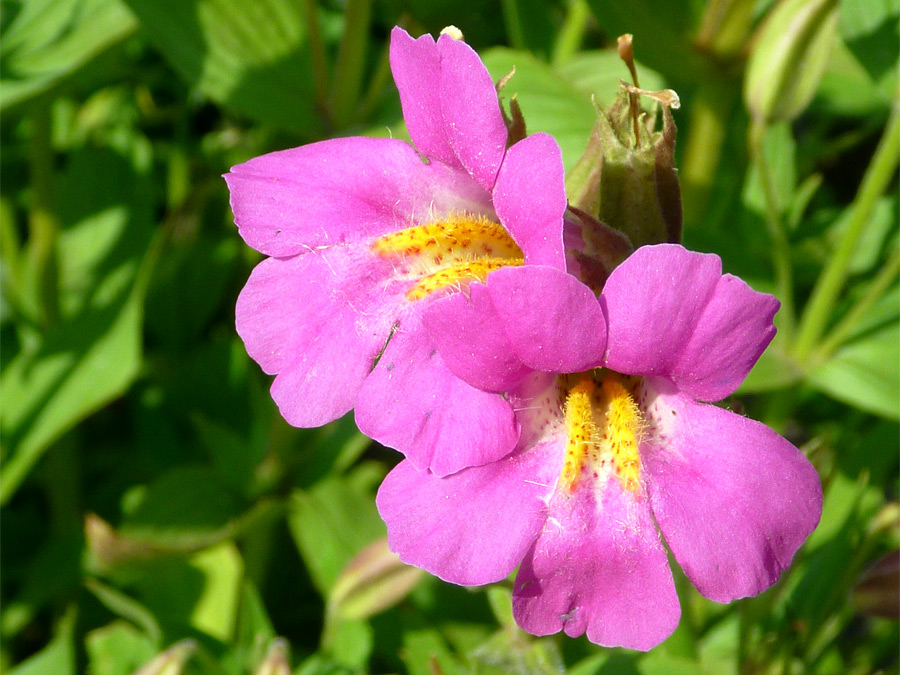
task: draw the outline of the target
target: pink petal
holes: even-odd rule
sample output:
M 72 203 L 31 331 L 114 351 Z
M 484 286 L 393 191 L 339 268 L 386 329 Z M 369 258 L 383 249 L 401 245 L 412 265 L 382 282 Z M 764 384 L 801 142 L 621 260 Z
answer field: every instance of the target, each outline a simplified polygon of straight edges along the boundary
M 481 391 L 465 383 L 447 369 L 417 317 L 408 315 L 401 323 L 362 389 L 356 405 L 356 421 L 361 431 L 384 445 L 398 449 L 419 469 L 428 469 L 441 477 L 471 466 L 477 466 L 500 459 L 514 450 L 519 434 L 514 413 L 509 403 L 498 394 Z
M 603 290 L 602 300 L 608 312 L 609 330 L 606 365 L 622 373 L 665 376 L 675 382 L 680 389 L 701 400 L 714 401 L 726 397 L 738 387 L 775 334 L 772 320 L 779 304 L 772 296 L 755 292 L 739 279 L 721 273 L 721 262 L 718 256 L 691 252 L 678 245 L 664 244 L 639 248 L 611 274 Z
M 624 491 L 616 477 L 610 477 L 602 486 L 600 505 L 596 502 L 594 485 L 580 485 L 572 495 L 555 495 L 550 505 L 547 523 L 521 566 L 515 582 L 513 605 L 515 619 L 524 630 L 537 635 L 548 635 L 564 630 L 571 638 L 585 633 L 591 641 L 604 646 L 621 646 L 646 651 L 666 639 L 676 627 L 680 616 L 680 609 L 665 551 L 660 542 L 645 499 Z
M 400 27 L 395 27 L 391 32 L 390 55 L 391 69 L 399 94 L 405 122 L 413 143 L 425 156 L 449 166 L 463 167 L 449 141 L 441 107 L 441 56 L 431 35 L 425 34 L 416 40 Z
M 484 466 L 467 469 L 443 478 L 418 470 L 407 461 L 401 462 L 383 481 L 376 499 L 379 512 L 387 525 L 390 548 L 406 563 L 420 567 L 449 582 L 466 585 L 477 585 L 495 582 L 507 577 L 519 563 L 541 529 L 546 516 L 542 498 L 548 490 L 545 485 L 556 470 L 561 452 L 558 444 L 546 444 L 521 455 L 515 455 Z
M 486 287 L 478 282 L 469 285 L 469 298 L 461 293 L 455 293 L 433 302 L 424 313 L 423 322 L 438 353 L 450 371 L 472 386 L 485 391 L 506 392 L 517 386 L 533 370 L 523 364 L 515 354 L 508 337 L 502 327 Z
M 376 260 L 367 261 L 351 248 L 343 247 L 286 259 L 267 258 L 255 268 L 236 302 L 236 326 L 249 354 L 269 374 L 279 373 L 272 386 L 272 394 L 287 422 L 300 427 L 319 426 L 340 417 L 352 408 L 358 392 L 386 338 L 393 320 L 388 312 L 361 313 L 358 308 L 396 303 L 377 283 L 366 285 L 353 282 L 351 275 L 367 268 L 373 277 L 390 274 L 390 266 Z
M 340 138 L 261 156 L 234 167 L 225 177 L 231 192 L 231 204 L 240 233 L 249 245 L 267 255 L 284 257 L 307 252 L 315 248 L 365 240 L 431 220 L 432 215 L 458 211 L 491 214 L 490 195 L 475 183 L 465 171 L 451 169 L 439 163 L 425 164 L 411 146 L 398 140 L 366 138 Z
M 418 149 L 427 157 L 453 167 L 464 167 L 485 190 L 492 188 L 505 151 L 507 134 L 495 88 L 489 74 L 476 53 L 465 43 L 443 35 L 435 42 L 429 34 L 415 40 L 399 27 L 392 31 L 391 50 L 391 66 L 399 92 L 405 120 L 412 140 Z
M 487 280 L 487 288 L 499 319 L 496 330 L 504 330 L 518 358 L 525 364 L 535 370 L 557 373 L 570 373 L 584 371 L 599 365 L 602 361 L 606 342 L 606 326 L 600 304 L 591 291 L 573 276 L 551 267 L 526 265 L 522 267 L 500 269 L 490 274 Z
M 437 43 L 441 61 L 440 98 L 448 141 L 463 165 L 481 186 L 489 190 L 493 187 L 506 152 L 507 130 L 501 111 L 498 97 L 492 78 L 475 51 L 464 42 L 456 40 L 447 35 L 441 35 Z
M 808 535 L 815 529 L 821 515 L 822 495 L 820 480 L 813 466 L 795 447 L 766 426 L 715 406 L 697 403 L 673 390 L 670 384 L 655 378 L 650 384 L 649 404 L 656 436 L 641 448 L 653 513 L 670 549 L 690 580 L 706 598 L 722 602 L 758 594 L 776 582 Z M 654 399 L 653 387 L 661 393 Z
M 539 133 L 528 137 L 512 146 L 508 151 L 493 191 L 495 209 L 501 221 L 524 253 L 526 264 L 547 265 L 562 270 L 566 269 L 565 252 L 563 244 L 563 216 L 567 206 L 561 150 L 555 140 L 547 134 Z

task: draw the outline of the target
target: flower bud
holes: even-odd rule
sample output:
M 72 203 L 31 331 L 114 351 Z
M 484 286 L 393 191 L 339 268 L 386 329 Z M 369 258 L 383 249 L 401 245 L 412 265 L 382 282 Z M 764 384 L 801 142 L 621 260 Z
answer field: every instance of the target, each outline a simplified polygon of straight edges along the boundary
M 291 669 L 289 659 L 289 646 L 286 640 L 279 638 L 275 638 L 271 643 L 265 658 L 258 667 L 254 675 L 291 675 Z
M 173 645 L 136 671 L 133 675 L 181 675 L 188 660 L 197 648 L 196 641 L 189 639 L 179 641 Z
M 827 65 L 829 55 L 837 34 L 839 14 L 839 0 L 784 0 L 771 11 L 757 32 L 748 64 L 744 85 L 744 100 L 751 114 L 757 122 L 789 121 L 799 116 L 809 103 L 819 85 Z
M 405 565 L 389 548 L 386 537 L 374 542 L 360 552 L 345 568 L 335 583 L 328 602 L 328 610 L 331 615 L 343 619 L 362 619 L 367 618 L 394 605 L 407 595 L 423 576 L 422 570 Z
M 623 83 L 618 97 L 608 109 L 600 110 L 586 150 L 567 178 L 566 186 L 570 204 L 577 209 L 597 218 L 607 225 L 627 235 L 634 247 L 665 242 L 680 243 L 682 224 L 681 195 L 674 163 L 675 125 L 669 108 L 679 108 L 679 98 L 671 89 L 655 92 L 638 89 L 630 35 L 619 38 L 619 54 L 626 63 L 635 81 L 634 86 Z M 662 130 L 655 131 L 656 114 L 650 115 L 640 109 L 639 103 L 642 96 L 654 99 L 663 112 Z

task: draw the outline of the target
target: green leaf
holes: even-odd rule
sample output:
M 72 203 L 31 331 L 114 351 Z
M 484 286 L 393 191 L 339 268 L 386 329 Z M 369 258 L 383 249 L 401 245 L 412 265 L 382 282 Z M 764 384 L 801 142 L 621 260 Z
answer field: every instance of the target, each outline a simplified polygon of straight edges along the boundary
M 3 65 L 0 80 L 0 110 L 4 110 L 35 97 L 59 83 L 67 76 L 77 71 L 101 53 L 133 34 L 138 26 L 132 13 L 117 0 L 30 0 L 23 3 L 20 10 L 0 36 L 0 57 Z M 3 8 L 8 11 L 13 2 Z
M 873 80 L 878 80 L 886 73 L 895 69 L 900 52 L 900 34 L 897 29 L 898 21 L 900 17 L 900 2 L 896 0 L 842 0 L 839 26 L 841 35 Z
M 620 90 L 620 80 L 630 81 L 630 75 L 626 66 L 615 50 L 608 49 L 579 52 L 563 64 L 557 67 L 558 72 L 577 87 L 594 96 L 596 104 L 601 108 L 605 108 L 612 104 Z M 665 81 L 660 74 L 636 62 L 636 67 L 641 88 L 651 91 L 657 91 L 665 88 Z
M 865 337 L 854 341 L 837 350 L 829 360 L 811 371 L 807 377 L 808 384 L 838 400 L 866 411 L 894 420 L 900 419 L 900 325 L 895 322 Z
M 91 631 L 84 639 L 88 658 L 88 668 L 92 675 L 120 675 L 137 671 L 142 665 L 152 660 L 157 651 L 154 641 L 126 622 L 118 620 L 106 626 Z
M 60 304 L 64 319 L 48 331 L 41 343 L 16 355 L 8 364 L 0 381 L 4 396 L 0 424 L 5 443 L 5 459 L 0 481 L 0 501 L 7 501 L 49 445 L 84 418 L 125 392 L 137 374 L 141 361 L 142 307 L 147 278 L 155 257 L 156 248 L 151 245 L 150 205 L 146 182 L 119 154 L 95 151 L 74 154 L 59 189 L 60 199 L 59 212 L 64 221 L 59 243 Z
M 865 117 L 880 113 L 886 115 L 890 107 L 897 88 L 897 66 L 895 61 L 894 66 L 877 77 L 868 71 L 861 61 L 858 54 L 854 53 L 843 40 L 838 39 L 834 46 L 829 63 L 819 87 L 814 104 L 821 106 L 834 115 Z
M 561 145 L 565 167 L 568 172 L 583 152 L 596 118 L 589 94 L 548 66 L 527 53 L 496 47 L 482 54 L 484 62 L 495 81 L 503 77 L 515 68 L 515 73 L 501 93 L 501 98 L 508 98 L 516 94 L 526 121 L 528 133 L 542 131 L 552 134 Z
M 147 567 L 135 583 L 136 594 L 141 602 L 157 617 L 161 624 L 183 629 L 190 628 L 223 642 L 229 642 L 234 634 L 242 588 L 243 564 L 240 554 L 233 543 L 227 542 L 185 558 L 175 558 L 157 562 Z
M 443 675 L 463 675 L 468 672 L 464 666 L 453 653 L 438 631 L 431 629 L 407 630 L 403 636 L 403 643 L 404 647 L 401 655 L 410 675 L 433 675 L 436 669 Z
M 278 125 L 308 138 L 316 137 L 322 131 L 313 106 L 312 70 L 302 3 L 291 0 L 255 0 L 249 3 L 238 0 L 188 0 L 168 3 L 155 0 L 125 0 L 138 17 L 149 39 L 181 76 L 209 98 L 255 120 Z
M 187 550 L 198 548 L 215 539 L 240 513 L 240 502 L 219 481 L 213 470 L 205 467 L 183 465 L 170 470 L 148 486 L 140 502 L 124 519 L 118 533 L 125 538 L 166 549 Z
M 74 607 L 70 607 L 58 624 L 55 634 L 50 642 L 44 649 L 9 671 L 9 675 L 45 675 L 49 673 L 56 675 L 76 675 L 76 659 L 74 639 L 74 633 L 76 614 Z
M 702 57 L 693 47 L 693 38 L 703 4 L 698 2 L 672 2 L 668 0 L 632 0 L 628 2 L 612 2 L 608 0 L 587 0 L 604 33 L 613 40 L 621 34 L 630 33 L 634 35 L 635 57 L 661 74 L 677 87 L 679 82 L 702 80 L 707 68 Z
M 371 493 L 364 491 L 349 478 L 327 478 L 307 492 L 299 491 L 294 493 L 289 508 L 288 521 L 292 534 L 313 581 L 323 597 L 327 596 L 347 563 L 368 544 L 385 534 L 384 526 L 377 513 Z

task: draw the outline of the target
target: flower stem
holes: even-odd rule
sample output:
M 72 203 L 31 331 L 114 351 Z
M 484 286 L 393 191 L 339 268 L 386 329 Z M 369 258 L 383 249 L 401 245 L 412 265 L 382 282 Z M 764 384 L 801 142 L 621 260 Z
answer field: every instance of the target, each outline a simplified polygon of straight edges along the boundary
M 739 89 L 732 82 L 711 80 L 698 88 L 695 99 L 690 109 L 689 134 L 686 138 L 682 165 L 680 172 L 685 218 L 685 225 L 689 227 L 703 222 L 709 196 L 718 170 L 727 129 Z
M 358 101 L 364 72 L 367 38 L 371 15 L 371 0 L 347 0 L 344 16 L 345 21 L 343 38 L 341 44 L 333 83 L 332 102 L 332 120 L 338 129 L 348 126 L 354 122 L 358 112 Z
M 46 329 L 58 320 L 59 315 L 57 285 L 57 243 L 59 227 L 52 205 L 53 160 L 51 107 L 49 101 L 43 101 L 36 108 L 33 115 L 33 133 L 30 146 L 30 179 L 32 198 L 29 215 L 28 272 L 31 276 L 29 285 L 33 292 L 34 312 L 39 324 Z
M 895 100 L 887 127 L 863 179 L 853 203 L 849 223 L 827 265 L 820 275 L 802 317 L 794 346 L 794 354 L 798 363 L 805 365 L 824 331 L 848 275 L 852 256 L 864 232 L 875 205 L 892 179 L 900 158 L 900 100 Z
M 871 282 L 863 295 L 841 320 L 822 341 L 820 347 L 815 350 L 815 357 L 812 361 L 818 363 L 825 360 L 846 341 L 856 327 L 858 322 L 871 307 L 880 299 L 888 288 L 897 278 L 900 273 L 900 252 L 895 251 L 876 277 Z
M 782 218 L 782 210 L 775 183 L 765 156 L 764 143 L 767 127 L 764 123 L 754 122 L 750 129 L 750 150 L 753 162 L 759 173 L 763 189 L 766 209 L 765 218 L 772 244 L 772 256 L 777 294 L 782 304 L 781 311 L 781 325 L 785 335 L 789 337 L 793 334 L 795 319 L 793 300 L 793 276 L 789 241 Z
M 324 117 L 328 107 L 328 62 L 321 35 L 317 4 L 315 0 L 303 0 L 308 36 L 308 40 L 312 58 L 315 106 L 320 115 Z
M 589 6 L 585 0 L 570 0 L 568 4 L 568 10 L 554 46 L 551 61 L 553 65 L 560 65 L 570 60 L 580 47 L 591 15 Z

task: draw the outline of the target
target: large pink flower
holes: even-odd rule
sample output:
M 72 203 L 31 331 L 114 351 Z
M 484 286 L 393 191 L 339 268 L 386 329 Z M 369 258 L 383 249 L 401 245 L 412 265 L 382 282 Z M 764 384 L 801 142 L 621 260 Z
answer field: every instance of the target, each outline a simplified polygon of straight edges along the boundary
M 720 603 L 757 594 L 773 584 L 819 521 L 822 495 L 818 475 L 800 451 L 766 426 L 704 401 L 717 401 L 733 393 L 774 335 L 773 318 L 779 302 L 722 273 L 720 259 L 671 245 L 642 247 L 611 273 L 599 300 L 571 275 L 543 266 L 501 270 L 469 288 L 469 294 L 446 298 L 428 308 L 424 321 L 449 369 L 478 388 L 508 392 L 523 430 L 515 452 L 500 460 L 440 478 L 402 461 L 385 479 L 376 502 L 388 528 L 390 546 L 405 560 L 454 583 L 472 585 L 499 581 L 519 566 L 514 589 L 514 615 L 521 627 L 540 636 L 562 630 L 604 645 L 648 649 L 665 639 L 677 626 L 680 610 L 662 538 L 692 583 L 707 597 Z
M 357 425 L 368 435 L 405 453 L 410 462 L 441 476 L 508 455 L 520 435 L 513 409 L 502 397 L 473 388 L 448 372 L 422 327 L 422 314 L 430 304 L 507 265 L 538 264 L 561 270 L 565 267 L 562 233 L 565 197 L 560 149 L 551 137 L 538 133 L 507 149 L 507 132 L 492 80 L 473 49 L 449 36 L 412 38 L 398 27 L 391 36 L 391 64 L 409 132 L 416 148 L 395 139 L 353 138 L 334 139 L 260 157 L 234 167 L 226 177 L 238 230 L 248 244 L 269 257 L 257 266 L 237 301 L 236 325 L 250 355 L 274 378 L 272 394 L 285 418 L 294 426 L 311 427 L 330 422 L 355 407 Z

